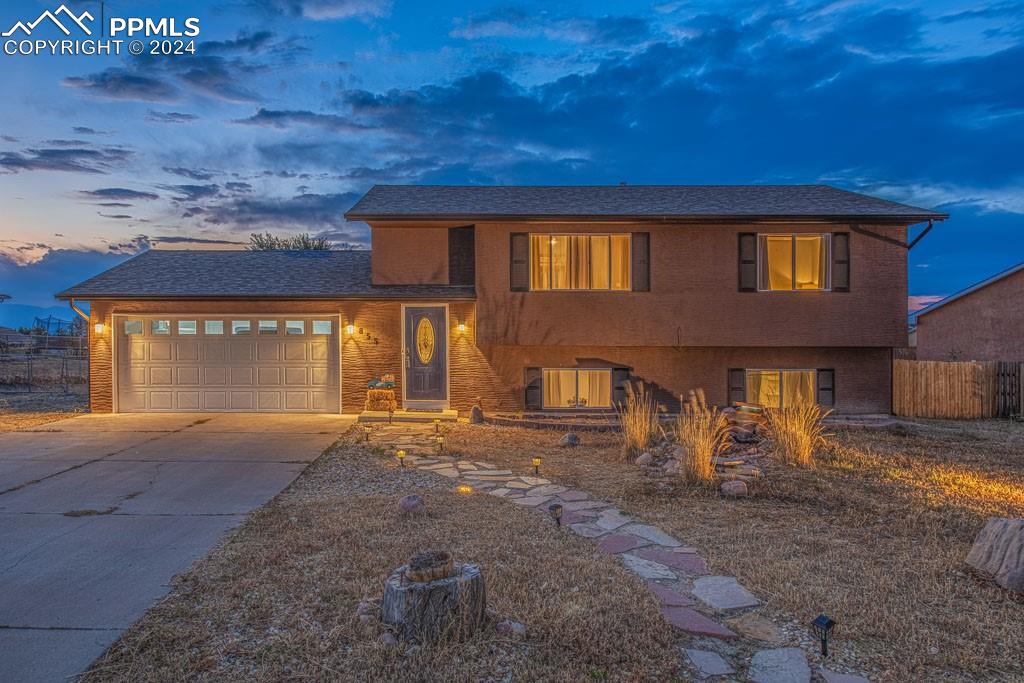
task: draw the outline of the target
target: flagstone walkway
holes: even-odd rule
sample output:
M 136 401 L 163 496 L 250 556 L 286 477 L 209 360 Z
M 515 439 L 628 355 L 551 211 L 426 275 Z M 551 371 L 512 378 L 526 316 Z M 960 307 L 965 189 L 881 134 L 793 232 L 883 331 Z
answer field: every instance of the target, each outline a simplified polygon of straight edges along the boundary
M 556 503 L 562 506 L 561 524 L 577 535 L 594 540 L 598 551 L 617 556 L 627 569 L 641 578 L 660 603 L 663 618 L 691 641 L 679 647 L 698 679 L 734 676 L 739 671 L 747 670 L 748 680 L 766 683 L 798 683 L 811 680 L 811 671 L 804 651 L 796 647 L 780 647 L 788 638 L 780 628 L 756 612 L 761 602 L 733 576 L 712 575 L 699 551 L 656 527 L 624 514 L 612 504 L 591 497 L 587 492 L 554 483 L 545 477 L 526 475 L 500 469 L 491 463 L 447 455 L 438 449 L 433 425 L 398 424 L 375 427 L 371 445 L 390 451 L 406 450 L 404 466 L 450 478 L 454 485 L 467 485 L 516 505 L 531 508 L 550 517 L 549 507 Z M 868 682 L 866 678 L 851 676 L 846 683 Z M 833 672 L 819 671 L 824 680 Z

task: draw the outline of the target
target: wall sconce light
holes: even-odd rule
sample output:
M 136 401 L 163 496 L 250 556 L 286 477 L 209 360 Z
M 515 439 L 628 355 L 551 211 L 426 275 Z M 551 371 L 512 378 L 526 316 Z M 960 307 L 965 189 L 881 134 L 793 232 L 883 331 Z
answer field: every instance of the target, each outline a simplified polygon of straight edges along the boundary
M 105 330 L 105 324 L 101 322 L 94 324 L 94 334 L 103 334 Z
M 464 322 L 460 322 L 457 326 L 457 329 L 459 333 L 465 333 L 467 328 L 466 324 Z
M 539 475 L 539 468 L 541 464 L 541 457 L 533 457 L 532 462 L 534 470 L 534 474 L 535 476 Z
M 351 335 L 355 333 L 356 330 L 355 325 L 350 323 L 346 326 L 346 330 L 347 334 Z
M 396 456 L 399 462 L 400 467 L 404 468 L 404 460 L 406 456 L 406 450 L 399 450 L 396 452 Z
M 824 614 L 820 614 L 812 621 L 810 625 L 812 633 L 821 641 L 821 652 L 823 657 L 828 657 L 828 642 L 831 632 L 835 625 L 835 621 Z
M 563 511 L 563 505 L 556 503 L 550 505 L 548 509 L 551 515 L 556 522 L 557 527 L 561 525 L 561 519 Z

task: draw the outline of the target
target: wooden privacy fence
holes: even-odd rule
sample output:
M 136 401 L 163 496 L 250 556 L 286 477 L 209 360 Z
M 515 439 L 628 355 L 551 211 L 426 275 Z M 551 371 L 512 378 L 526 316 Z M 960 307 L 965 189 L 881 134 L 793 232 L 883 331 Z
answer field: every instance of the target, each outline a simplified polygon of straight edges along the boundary
M 1024 373 L 1024 363 L 998 362 L 961 362 L 894 360 L 893 373 L 893 411 L 895 415 L 911 417 L 956 418 L 965 419 L 1021 416 Z

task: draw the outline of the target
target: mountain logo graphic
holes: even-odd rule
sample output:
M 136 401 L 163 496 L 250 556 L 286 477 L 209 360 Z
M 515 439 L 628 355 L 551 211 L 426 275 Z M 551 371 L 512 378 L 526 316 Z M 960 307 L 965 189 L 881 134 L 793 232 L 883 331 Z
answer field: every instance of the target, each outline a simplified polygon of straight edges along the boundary
M 71 35 L 71 31 L 58 19 L 58 15 L 63 15 L 81 30 L 87 35 L 92 35 L 91 29 L 85 24 L 83 20 L 93 21 L 95 17 L 86 10 L 79 16 L 77 16 L 63 4 L 54 12 L 46 10 L 34 21 L 27 23 L 20 21 L 16 22 L 9 30 L 2 33 L 2 37 L 10 37 L 20 30 L 29 37 L 39 24 L 48 19 L 54 24 L 66 35 Z

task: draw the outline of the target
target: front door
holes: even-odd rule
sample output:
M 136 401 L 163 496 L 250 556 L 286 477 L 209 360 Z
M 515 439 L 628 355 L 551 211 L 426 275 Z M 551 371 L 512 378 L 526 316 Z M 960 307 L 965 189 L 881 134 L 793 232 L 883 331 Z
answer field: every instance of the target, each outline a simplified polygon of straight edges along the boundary
M 447 311 L 445 306 L 409 306 L 404 308 L 404 346 L 403 350 L 405 374 L 404 380 L 405 400 L 409 407 L 434 408 L 447 408 L 448 395 L 447 378 Z

